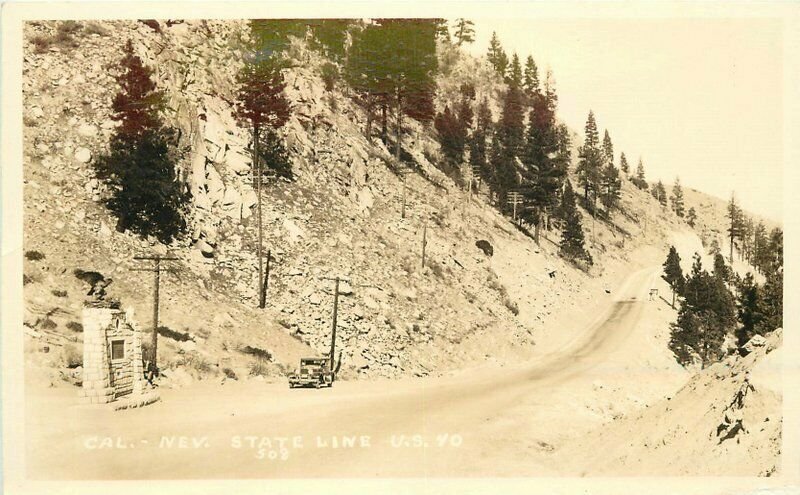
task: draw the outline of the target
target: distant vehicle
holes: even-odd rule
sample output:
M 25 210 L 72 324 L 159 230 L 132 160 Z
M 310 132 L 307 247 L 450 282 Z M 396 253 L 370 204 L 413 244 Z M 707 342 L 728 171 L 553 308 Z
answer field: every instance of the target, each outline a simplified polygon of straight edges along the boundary
M 334 379 L 334 373 L 331 366 L 330 358 L 301 358 L 300 363 L 300 368 L 289 375 L 289 384 L 290 388 L 303 387 L 312 387 L 316 388 L 327 387 L 332 387 Z

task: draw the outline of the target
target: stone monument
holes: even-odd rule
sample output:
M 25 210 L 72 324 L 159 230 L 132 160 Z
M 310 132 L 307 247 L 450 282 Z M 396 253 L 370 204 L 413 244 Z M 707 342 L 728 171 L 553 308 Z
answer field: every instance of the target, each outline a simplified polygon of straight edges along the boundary
M 146 382 L 143 369 L 141 332 L 133 319 L 133 309 L 125 311 L 116 308 L 95 304 L 84 307 L 82 316 L 84 332 L 83 381 L 82 397 L 84 402 L 90 404 L 103 404 L 117 401 L 122 399 L 137 402 L 148 403 L 154 400 L 141 401 L 145 394 Z

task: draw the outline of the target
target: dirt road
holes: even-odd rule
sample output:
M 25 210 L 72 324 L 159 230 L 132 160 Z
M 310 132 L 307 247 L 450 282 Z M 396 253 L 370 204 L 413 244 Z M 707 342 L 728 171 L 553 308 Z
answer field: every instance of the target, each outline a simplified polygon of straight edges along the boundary
M 75 406 L 75 390 L 34 394 L 29 403 L 28 475 L 40 479 L 241 478 L 543 475 L 558 473 L 556 440 L 601 424 L 578 408 L 591 384 L 620 378 L 620 370 L 606 360 L 635 332 L 646 309 L 653 307 L 646 294 L 658 271 L 653 268 L 632 273 L 606 312 L 562 350 L 522 366 L 477 369 L 447 378 L 365 382 L 339 382 L 330 390 L 290 390 L 285 383 L 208 383 L 179 390 L 161 390 L 163 401 L 144 408 L 116 413 Z

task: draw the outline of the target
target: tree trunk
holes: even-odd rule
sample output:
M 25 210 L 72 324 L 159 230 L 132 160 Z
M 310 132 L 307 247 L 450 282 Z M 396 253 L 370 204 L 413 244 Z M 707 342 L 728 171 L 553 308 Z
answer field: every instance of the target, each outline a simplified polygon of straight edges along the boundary
M 365 132 L 365 137 L 368 142 L 372 143 L 372 131 L 373 117 L 374 105 L 375 105 L 373 97 L 369 97 L 369 101 L 367 105 L 367 120 Z
M 388 111 L 387 101 L 386 103 L 385 98 L 381 105 L 382 119 L 382 124 L 381 135 L 383 143 L 387 145 L 388 131 L 387 127 L 388 125 L 387 121 L 388 119 L 387 113 Z
M 395 158 L 399 163 L 401 152 L 402 123 L 402 102 L 400 97 L 398 94 L 397 103 L 396 133 L 396 139 Z

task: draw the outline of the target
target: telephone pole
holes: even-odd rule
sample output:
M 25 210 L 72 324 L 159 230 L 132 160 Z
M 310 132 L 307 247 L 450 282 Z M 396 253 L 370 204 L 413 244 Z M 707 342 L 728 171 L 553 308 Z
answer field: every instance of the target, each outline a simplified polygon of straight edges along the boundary
M 423 270 L 425 266 L 426 247 L 427 243 L 427 223 L 424 223 L 423 226 L 422 248 L 421 259 L 421 264 Z
M 339 275 L 336 276 L 320 276 L 319 280 L 330 280 L 335 282 L 334 291 L 334 299 L 332 319 L 331 348 L 330 346 L 330 368 L 331 372 L 335 372 L 335 363 L 336 335 L 338 323 L 338 299 L 340 294 L 339 287 L 341 282 L 349 283 L 351 288 L 360 287 L 368 287 L 377 289 L 383 291 L 384 289 L 378 286 L 369 284 L 355 284 L 350 277 Z
M 258 239 L 257 247 L 258 267 L 258 294 L 259 302 L 258 307 L 262 309 L 265 308 L 266 300 L 266 286 L 264 278 L 263 246 L 262 193 L 263 178 L 275 179 L 276 175 L 263 175 L 261 167 L 261 162 L 257 154 L 254 154 L 254 161 L 255 175 L 248 177 L 250 185 L 255 185 L 257 198 L 257 217 Z
M 517 223 L 517 205 L 522 204 L 522 197 L 521 193 L 514 191 L 508 192 L 508 203 L 513 206 L 513 219 L 514 223 Z
M 158 337 L 159 317 L 160 275 L 162 270 L 161 261 L 174 261 L 179 259 L 177 257 L 163 256 L 156 255 L 152 256 L 135 256 L 133 259 L 137 261 L 153 261 L 153 268 L 133 269 L 133 271 L 146 271 L 154 273 L 154 288 L 152 326 L 152 354 L 151 365 L 154 372 L 157 372 L 157 353 Z

